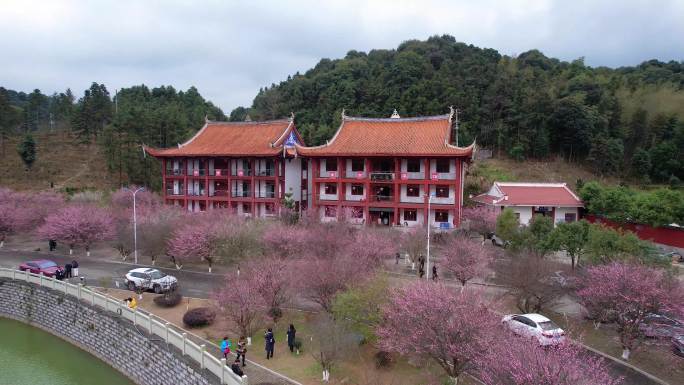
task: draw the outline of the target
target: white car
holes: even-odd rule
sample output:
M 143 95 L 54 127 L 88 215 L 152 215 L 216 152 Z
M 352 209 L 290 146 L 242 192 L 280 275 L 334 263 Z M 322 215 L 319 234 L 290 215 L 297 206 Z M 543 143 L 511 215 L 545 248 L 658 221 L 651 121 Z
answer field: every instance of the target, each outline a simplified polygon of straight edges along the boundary
M 543 346 L 559 344 L 565 342 L 565 332 L 552 321 L 542 315 L 534 313 L 528 314 L 517 314 L 507 315 L 503 317 L 502 322 L 514 333 L 520 336 L 525 337 L 534 338 Z
M 175 290 L 178 285 L 178 281 L 174 276 L 168 275 L 156 269 L 148 268 L 137 268 L 132 270 L 131 270 L 125 275 L 126 285 L 130 290 L 142 289 L 143 290 L 152 290 L 158 294 L 164 292 Z

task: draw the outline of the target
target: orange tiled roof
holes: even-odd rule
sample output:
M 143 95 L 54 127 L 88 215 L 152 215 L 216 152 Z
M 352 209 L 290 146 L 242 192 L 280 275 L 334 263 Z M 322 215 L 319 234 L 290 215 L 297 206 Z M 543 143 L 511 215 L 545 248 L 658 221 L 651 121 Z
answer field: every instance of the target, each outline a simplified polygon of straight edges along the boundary
M 376 119 L 351 117 L 343 116 L 343 120 L 338 130 L 331 140 L 325 145 L 313 147 L 296 146 L 297 153 L 303 156 L 353 156 L 357 155 L 378 156 L 420 156 L 424 155 L 445 156 L 464 156 L 471 157 L 474 149 L 474 144 L 467 147 L 457 147 L 449 144 L 451 125 L 451 114 L 435 116 L 414 118 L 398 118 Z
M 145 147 L 145 151 L 151 155 L 157 157 L 188 156 L 271 156 L 282 153 L 281 143 L 285 140 L 290 131 L 294 130 L 294 125 L 291 119 L 284 119 L 261 122 L 216 122 L 208 121 L 202 129 L 195 134 L 191 139 L 175 148 L 158 149 Z
M 569 189 L 565 183 L 528 183 L 506 182 L 495 182 L 493 188 L 490 192 L 476 196 L 472 200 L 487 204 L 499 206 L 544 206 L 567 207 L 583 207 L 583 203 L 579 197 Z

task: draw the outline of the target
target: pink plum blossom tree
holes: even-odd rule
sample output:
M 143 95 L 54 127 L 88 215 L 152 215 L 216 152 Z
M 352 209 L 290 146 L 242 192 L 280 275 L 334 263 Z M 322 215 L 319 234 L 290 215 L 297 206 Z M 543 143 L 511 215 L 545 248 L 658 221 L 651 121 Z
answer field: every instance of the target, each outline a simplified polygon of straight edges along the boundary
M 7 236 L 15 233 L 24 232 L 28 232 L 42 225 L 45 218 L 49 213 L 60 209 L 64 205 L 64 200 L 61 195 L 49 192 L 28 193 L 17 192 L 4 188 L 0 190 L 0 247 L 2 247 Z
M 213 223 L 203 221 L 199 221 L 196 223 L 190 223 L 176 230 L 168 241 L 168 253 L 175 265 L 177 269 L 181 269 L 185 260 L 192 259 L 209 262 L 209 272 L 211 272 L 215 242 L 214 244 L 215 230 Z
M 259 307 L 259 294 L 256 285 L 256 281 L 252 279 L 247 279 L 244 274 L 240 276 L 233 274 L 226 275 L 224 285 L 214 293 L 214 298 L 227 315 L 237 327 L 237 331 L 239 335 L 251 338 L 253 331 L 254 325 L 259 319 L 260 310 Z
M 623 349 L 622 359 L 628 360 L 631 352 L 636 349 L 644 336 L 639 327 L 649 313 L 667 312 L 682 316 L 684 297 L 681 284 L 677 280 L 667 276 L 664 271 L 637 264 L 621 262 L 615 262 L 610 264 L 590 267 L 580 283 L 580 288 L 577 293 L 583 306 L 593 315 L 599 317 L 599 321 L 605 321 L 605 317 L 609 317 L 616 322 L 621 344 Z
M 469 221 L 470 226 L 470 230 L 477 232 L 483 236 L 483 243 L 487 235 L 495 231 L 497 215 L 495 208 L 487 206 L 480 205 L 473 207 L 464 207 L 462 213 L 463 218 Z
M 70 254 L 73 254 L 73 248 L 77 246 L 83 246 L 88 256 L 90 255 L 90 248 L 94 242 L 109 240 L 114 236 L 114 225 L 110 213 L 106 210 L 96 206 L 88 205 L 73 205 L 61 209 L 55 213 L 48 216 L 42 226 L 38 228 L 38 234 L 44 239 L 50 239 L 59 241 L 68 244 L 70 248 Z
M 579 345 L 570 342 L 554 346 L 542 347 L 535 341 L 523 339 L 504 332 L 488 350 L 488 352 L 479 363 L 478 378 L 488 385 L 619 385 L 623 378 L 612 376 L 609 367 L 603 358 L 588 352 Z
M 456 235 L 448 238 L 445 244 L 441 249 L 441 254 L 443 258 L 441 266 L 444 270 L 449 271 L 464 287 L 472 278 L 483 276 L 486 272 L 488 266 L 493 259 L 493 254 L 490 249 L 464 235 Z
M 256 291 L 261 299 L 261 303 L 266 307 L 268 316 L 276 323 L 282 315 L 282 308 L 290 299 L 292 286 L 293 285 L 290 266 L 284 259 L 273 257 L 266 257 L 266 258 L 250 261 L 245 268 L 244 279 L 251 281 L 251 285 L 255 287 Z
M 435 361 L 456 384 L 463 373 L 476 368 L 478 360 L 488 350 L 493 338 L 492 331 L 499 327 L 497 318 L 482 299 L 478 291 L 464 290 L 459 293 L 441 283 L 426 282 L 421 280 L 395 290 L 383 312 L 384 320 L 377 329 L 378 342 L 381 349 L 407 356 L 420 356 Z

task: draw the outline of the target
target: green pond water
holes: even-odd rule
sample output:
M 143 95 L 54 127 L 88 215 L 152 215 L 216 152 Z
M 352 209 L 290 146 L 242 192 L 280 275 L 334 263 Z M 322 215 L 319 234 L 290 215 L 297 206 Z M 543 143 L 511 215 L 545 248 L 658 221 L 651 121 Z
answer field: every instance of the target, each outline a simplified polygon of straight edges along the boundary
M 42 330 L 10 319 L 0 318 L 0 385 L 134 385 L 131 381 L 114 369 L 94 356 L 65 341 Z

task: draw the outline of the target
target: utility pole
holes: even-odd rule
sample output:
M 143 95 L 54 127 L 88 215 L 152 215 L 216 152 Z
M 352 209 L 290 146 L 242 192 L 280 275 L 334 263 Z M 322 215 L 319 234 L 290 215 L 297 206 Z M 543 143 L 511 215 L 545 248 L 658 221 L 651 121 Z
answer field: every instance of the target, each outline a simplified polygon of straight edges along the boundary
M 134 238 L 134 262 L 137 266 L 138 262 L 137 239 L 137 226 L 136 203 L 136 194 L 141 191 L 145 191 L 145 187 L 140 187 L 134 191 L 124 187 L 124 191 L 132 192 L 133 200 L 133 216 Z
M 433 196 L 432 194 L 428 194 L 428 207 L 427 230 L 427 248 L 426 255 L 427 253 L 426 264 L 426 280 L 429 281 L 430 277 L 430 270 L 429 265 L 430 267 L 430 232 L 431 204 L 431 200 Z

